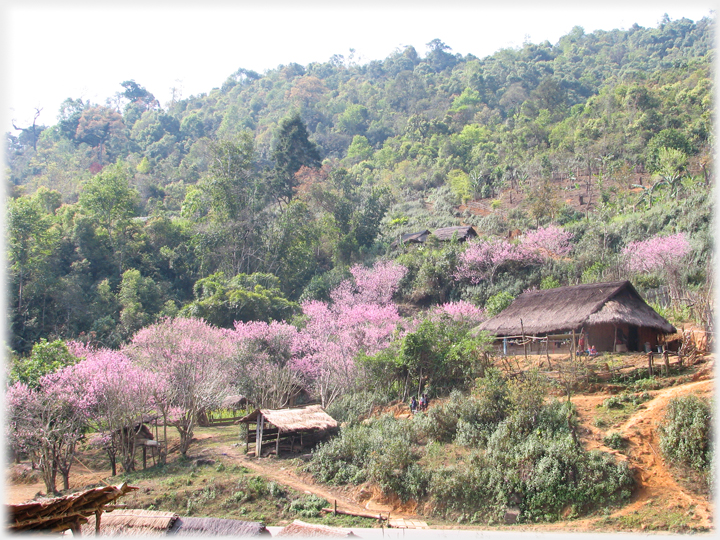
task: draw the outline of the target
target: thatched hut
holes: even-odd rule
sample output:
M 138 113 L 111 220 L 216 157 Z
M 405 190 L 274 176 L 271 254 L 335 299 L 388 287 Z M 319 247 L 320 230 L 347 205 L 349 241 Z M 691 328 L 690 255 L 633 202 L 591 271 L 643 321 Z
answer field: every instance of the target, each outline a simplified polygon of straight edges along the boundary
M 478 236 L 477 233 L 472 226 L 456 226 L 452 227 L 448 227 L 436 229 L 432 234 L 440 241 L 449 241 L 455 238 L 459 241 L 466 241 Z
M 391 247 L 395 248 L 399 245 L 411 244 L 412 243 L 419 244 L 423 244 L 432 233 L 426 229 L 421 231 L 412 233 L 408 233 L 404 234 L 396 241 L 392 242 Z
M 165 535 L 179 517 L 176 513 L 150 510 L 134 509 L 117 509 L 102 516 L 99 531 L 99 536 L 142 536 Z M 95 516 L 90 516 L 87 523 L 82 526 L 82 536 L 88 536 L 95 534 L 96 528 Z
M 664 342 L 664 336 L 676 332 L 675 328 L 648 305 L 628 280 L 618 282 L 588 284 L 525 292 L 501 313 L 478 326 L 476 331 L 485 331 L 500 338 L 515 339 L 530 336 L 544 336 L 557 345 L 567 341 L 570 336 L 577 336 L 577 341 L 570 341 L 569 346 L 574 349 L 583 334 L 586 346 L 593 345 L 597 351 L 641 351 Z
M 246 453 L 249 449 L 250 443 L 255 442 L 255 453 L 256 457 L 262 456 L 264 443 L 268 449 L 268 453 L 272 453 L 274 445 L 274 455 L 279 455 L 280 450 L 294 451 L 300 450 L 305 446 L 314 444 L 322 439 L 330 432 L 337 430 L 338 426 L 337 421 L 327 414 L 320 405 L 314 405 L 302 408 L 273 409 L 257 409 L 236 422 L 247 424 L 246 445 Z
M 245 537 L 272 536 L 264 524 L 257 522 L 253 522 L 229 519 L 213 518 L 203 518 L 179 517 L 168 531 L 168 535 L 191 536 L 222 536 Z
M 245 396 L 237 394 L 229 396 L 222 400 L 221 404 L 221 408 L 230 410 L 235 411 L 242 410 L 246 408 L 249 402 Z
M 97 528 L 107 505 L 129 492 L 140 488 L 123 483 L 116 486 L 105 486 L 79 492 L 65 496 L 6 506 L 7 514 L 7 529 L 12 532 L 33 533 L 56 533 L 71 530 L 75 533 L 80 534 L 82 525 L 88 522 L 89 516 L 95 516 Z

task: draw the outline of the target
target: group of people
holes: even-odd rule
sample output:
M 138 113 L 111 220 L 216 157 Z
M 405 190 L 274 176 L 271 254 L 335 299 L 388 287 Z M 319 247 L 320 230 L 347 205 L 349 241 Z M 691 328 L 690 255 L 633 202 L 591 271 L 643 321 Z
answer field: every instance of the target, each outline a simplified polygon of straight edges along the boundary
M 578 344 L 578 354 L 582 355 L 584 354 L 590 356 L 595 356 L 598 354 L 594 345 L 586 347 L 586 340 L 584 332 L 582 332 L 579 339 Z
M 418 410 L 422 411 L 426 411 L 429 405 L 429 399 L 425 393 L 423 393 L 420 398 L 419 403 L 415 396 L 412 396 L 410 404 L 410 409 L 413 414 L 417 412 Z

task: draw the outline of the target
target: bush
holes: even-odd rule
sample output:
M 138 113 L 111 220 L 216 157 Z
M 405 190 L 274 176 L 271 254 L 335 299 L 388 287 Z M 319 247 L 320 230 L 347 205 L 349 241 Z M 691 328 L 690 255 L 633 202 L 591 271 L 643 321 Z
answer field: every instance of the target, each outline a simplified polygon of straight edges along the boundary
M 502 291 L 488 298 L 488 299 L 485 305 L 485 310 L 488 317 L 493 317 L 501 312 L 511 304 L 514 298 L 508 291 Z
M 670 399 L 662 425 L 658 428 L 660 439 L 660 448 L 667 459 L 687 465 L 699 472 L 709 469 L 712 463 L 711 458 L 711 425 L 712 421 L 710 403 L 706 400 L 693 395 Z
M 607 435 L 603 438 L 603 443 L 607 446 L 614 449 L 618 450 L 625 446 L 626 441 L 618 432 L 614 432 Z
M 320 516 L 322 509 L 329 504 L 326 500 L 315 495 L 306 495 L 292 501 L 289 506 L 290 511 L 304 518 L 315 518 Z
M 402 497 L 411 493 L 405 486 L 407 480 L 414 484 L 422 483 L 417 471 L 408 471 L 410 465 L 417 461 L 418 456 L 413 449 L 415 433 L 412 423 L 397 420 L 390 415 L 386 415 L 367 424 L 359 424 L 342 429 L 339 436 L 319 446 L 314 452 L 313 459 L 306 468 L 320 481 L 335 484 L 359 484 L 366 481 L 377 482 L 383 490 L 395 492 Z
M 356 423 L 363 417 L 368 416 L 376 405 L 381 405 L 387 403 L 387 400 L 375 392 L 369 391 L 361 391 L 348 394 L 342 396 L 330 404 L 327 409 L 327 413 L 335 419 L 339 424 L 345 422 L 349 424 Z

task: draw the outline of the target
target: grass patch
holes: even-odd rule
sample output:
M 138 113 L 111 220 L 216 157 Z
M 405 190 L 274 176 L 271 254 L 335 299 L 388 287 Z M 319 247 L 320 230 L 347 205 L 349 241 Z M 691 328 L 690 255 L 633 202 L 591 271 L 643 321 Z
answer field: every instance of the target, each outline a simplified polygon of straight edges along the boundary
M 673 509 L 663 508 L 653 505 L 651 501 L 641 509 L 618 517 L 604 517 L 596 524 L 603 528 L 610 528 L 629 531 L 667 531 L 673 533 L 680 533 L 693 531 L 700 532 L 705 528 L 693 524 L 693 515 L 683 508 Z
M 648 391 L 632 393 L 627 392 L 607 398 L 602 403 L 597 406 L 598 410 L 594 420 L 594 425 L 601 428 L 608 427 L 617 427 L 625 421 L 639 409 L 643 407 L 643 403 L 652 399 L 653 397 Z

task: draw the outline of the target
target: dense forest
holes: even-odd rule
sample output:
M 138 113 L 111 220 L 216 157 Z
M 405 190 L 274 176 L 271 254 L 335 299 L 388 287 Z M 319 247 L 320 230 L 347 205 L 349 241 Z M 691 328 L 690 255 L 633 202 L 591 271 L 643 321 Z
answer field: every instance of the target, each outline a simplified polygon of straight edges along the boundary
M 493 314 L 525 289 L 628 278 L 642 291 L 669 291 L 674 316 L 709 324 L 713 132 L 714 20 L 666 19 L 656 27 L 586 33 L 578 26 L 556 43 L 529 43 L 482 58 L 458 55 L 439 38 L 428 43 L 424 57 L 411 46 L 362 65 L 339 54 L 323 63 L 281 65 L 262 74 L 241 68 L 206 94 L 175 98 L 164 106 L 137 81 L 123 81 L 104 105 L 69 97 L 61 106 L 55 126 L 31 125 L 7 135 L 9 306 L 12 351 L 25 356 L 40 340 L 73 339 L 95 346 L 119 348 L 141 329 L 166 317 L 198 317 L 217 327 L 232 328 L 235 321 L 284 321 L 303 325 L 301 304 L 330 300 L 332 292 L 359 267 L 390 259 L 405 269 L 393 298 L 403 316 L 443 304 L 465 302 Z M 433 242 L 421 247 L 396 244 L 402 234 L 452 225 L 473 225 L 482 237 L 477 243 Z M 477 249 L 525 245 L 533 234 L 544 256 L 512 256 L 481 263 Z M 652 239 L 672 264 L 652 253 Z

